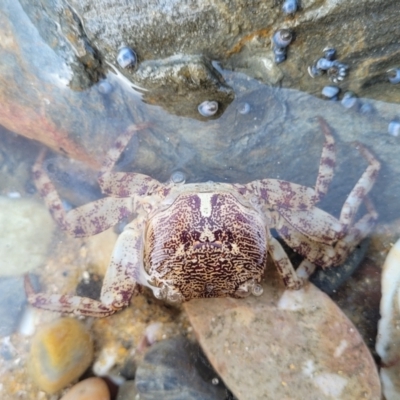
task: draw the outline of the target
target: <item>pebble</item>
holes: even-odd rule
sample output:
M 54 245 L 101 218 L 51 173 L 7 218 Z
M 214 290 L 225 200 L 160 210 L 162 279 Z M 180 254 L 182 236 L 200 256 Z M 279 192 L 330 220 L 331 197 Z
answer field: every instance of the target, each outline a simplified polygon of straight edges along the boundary
M 84 380 L 74 385 L 60 400 L 110 400 L 110 393 L 106 384 L 102 378 L 93 377 Z
M 135 379 L 136 385 L 135 389 L 139 394 L 141 400 L 217 400 L 226 398 L 227 390 L 222 384 L 215 385 L 211 382 L 217 375 L 212 369 L 197 344 L 195 344 L 183 337 L 180 336 L 161 341 L 154 344 L 147 352 L 143 361 L 138 366 Z M 118 397 L 118 400 L 126 400 L 134 398 L 133 394 L 128 394 L 124 397 Z M 124 388 L 124 392 L 128 392 L 128 388 Z
M 43 263 L 52 237 L 52 233 L 55 225 L 48 210 L 41 204 L 33 200 L 21 198 L 11 198 L 0 196 L 0 224 L 1 228 L 0 237 L 0 276 L 17 276 L 29 271 L 37 267 Z
M 83 324 L 77 320 L 72 318 L 61 318 L 44 326 L 39 328 L 32 341 L 30 352 L 30 363 L 29 368 L 32 378 L 41 389 L 49 393 L 55 393 L 82 375 L 92 362 L 93 356 L 93 346 L 91 336 Z

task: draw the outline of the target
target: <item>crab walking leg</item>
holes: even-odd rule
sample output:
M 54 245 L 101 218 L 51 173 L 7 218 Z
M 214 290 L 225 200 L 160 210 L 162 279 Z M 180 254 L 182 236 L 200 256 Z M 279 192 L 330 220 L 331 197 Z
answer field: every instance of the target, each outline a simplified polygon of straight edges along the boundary
M 268 244 L 269 246 L 268 250 L 277 268 L 279 273 L 282 278 L 285 285 L 288 289 L 292 289 L 296 290 L 301 288 L 304 284 L 304 280 L 298 276 L 292 264 L 284 250 L 278 241 L 274 238 L 271 235 L 268 240 Z
M 322 117 L 318 117 L 318 121 L 325 136 L 325 143 L 324 143 L 320 160 L 319 169 L 315 187 L 315 195 L 313 199 L 314 204 L 320 201 L 326 194 L 328 190 L 334 174 L 334 168 L 336 164 L 336 155 L 335 142 L 330 129 L 326 121 Z
M 345 228 L 348 228 L 352 223 L 360 205 L 375 183 L 380 168 L 380 164 L 373 154 L 366 149 L 361 143 L 355 143 L 359 151 L 364 157 L 368 161 L 369 165 L 348 196 L 342 208 L 339 220 L 343 224 Z
M 309 280 L 309 278 L 314 272 L 317 266 L 309 261 L 310 260 L 304 259 L 300 264 L 296 271 L 296 272 L 299 277 L 304 279 L 305 281 Z
M 62 295 L 39 293 L 35 293 L 28 277 L 25 275 L 25 289 L 27 294 L 28 302 L 36 307 L 52 311 L 64 313 L 71 313 L 82 316 L 99 317 L 105 317 L 110 315 L 122 308 L 128 305 L 133 294 L 137 294 L 138 288 L 138 281 L 147 285 L 147 277 L 143 269 L 142 261 L 143 243 L 143 235 L 139 233 L 143 228 L 143 223 L 136 223 L 122 233 L 119 237 L 112 256 L 103 284 L 100 301 L 94 300 L 89 298 L 71 295 Z
M 66 212 L 56 189 L 42 166 L 45 151 L 42 151 L 37 160 L 33 168 L 33 173 L 34 181 L 39 193 L 43 199 L 56 222 L 60 225 L 62 229 L 68 232 L 75 237 L 83 237 L 95 235 L 115 225 L 121 220 L 133 213 L 133 199 L 125 198 L 118 199 L 114 198 L 104 198 L 88 204 Z
M 140 125 L 133 125 L 128 128 L 125 133 L 121 134 L 113 146 L 107 153 L 105 160 L 99 174 L 98 181 L 103 193 L 109 195 L 117 197 L 131 197 L 134 195 L 145 195 L 154 191 L 160 187 L 160 183 L 156 180 L 148 176 L 137 173 L 111 172 L 113 168 L 134 134 L 139 130 L 146 128 L 149 124 L 142 124 Z
M 109 306 L 103 304 L 99 301 L 84 297 L 69 295 L 64 295 L 40 293 L 35 293 L 35 292 L 31 283 L 28 275 L 25 275 L 24 280 L 25 291 L 28 301 L 32 306 L 50 311 L 65 313 L 72 313 L 83 316 L 104 317 L 108 316 L 114 313 L 116 310 Z
M 325 136 L 325 140 L 321 155 L 318 174 L 316 182 L 315 189 L 282 180 L 274 179 L 266 179 L 253 181 L 245 185 L 237 184 L 233 186 L 243 195 L 249 195 L 253 192 L 266 203 L 272 206 L 284 208 L 292 210 L 306 210 L 310 208 L 324 197 L 327 192 L 333 177 L 336 160 L 335 142 L 329 127 L 326 122 L 322 117 L 317 117 Z
M 127 226 L 120 235 L 114 248 L 110 264 L 108 268 L 104 279 L 100 297 L 101 302 L 117 309 L 127 306 L 133 293 L 138 291 L 138 285 L 146 286 L 152 288 L 149 282 L 151 277 L 146 273 L 143 265 L 144 251 L 144 236 L 146 219 L 142 216 L 139 216 Z
M 295 251 L 300 254 L 308 260 L 304 265 L 300 265 L 297 271 L 299 276 L 310 275 L 313 271 L 313 267 L 309 263 L 318 265 L 324 268 L 342 264 L 359 243 L 371 232 L 375 224 L 377 218 L 377 214 L 373 207 L 372 203 L 366 198 L 366 204 L 368 211 L 357 223 L 349 229 L 345 236 L 341 239 L 333 246 L 319 242 L 316 242 L 299 232 L 282 219 L 276 229 L 278 233 L 287 244 Z

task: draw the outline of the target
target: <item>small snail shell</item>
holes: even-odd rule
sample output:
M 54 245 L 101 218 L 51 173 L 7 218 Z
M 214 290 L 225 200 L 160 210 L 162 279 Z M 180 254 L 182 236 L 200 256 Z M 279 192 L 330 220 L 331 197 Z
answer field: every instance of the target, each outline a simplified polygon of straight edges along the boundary
M 186 178 L 185 174 L 181 171 L 177 170 L 172 173 L 171 178 L 170 178 L 172 182 L 176 184 L 180 184 L 185 183 Z
M 317 68 L 316 64 L 312 64 L 314 65 L 308 67 L 308 72 L 311 77 L 314 78 L 318 76 L 321 76 L 323 72 L 321 69 Z
M 374 110 L 373 106 L 369 103 L 363 103 L 360 107 L 360 113 L 366 115 L 370 114 L 374 112 Z
M 121 68 L 131 68 L 135 66 L 137 62 L 137 58 L 136 54 L 131 48 L 127 47 L 123 47 L 119 49 L 119 50 L 117 58 L 117 61 Z
M 400 122 L 396 120 L 394 120 L 390 122 L 388 126 L 388 133 L 392 136 L 396 137 L 400 135 Z
M 276 31 L 274 35 L 273 36 L 273 42 L 275 46 L 276 47 L 280 48 L 284 48 L 288 46 L 292 41 L 293 39 L 293 35 L 291 31 L 287 29 L 281 29 L 277 31 Z
M 333 66 L 333 61 L 331 61 L 325 58 L 321 58 L 317 61 L 316 66 L 316 68 L 322 70 L 327 70 Z
M 112 92 L 113 88 L 112 84 L 108 81 L 105 79 L 101 81 L 100 81 L 97 87 L 98 91 L 102 94 L 106 95 Z
M 348 109 L 353 109 L 358 108 L 359 104 L 359 101 L 357 97 L 353 92 L 349 91 L 345 93 L 344 94 L 340 104 L 344 105 L 342 106 Z
M 250 103 L 245 102 L 243 103 L 241 103 L 238 107 L 238 112 L 243 115 L 248 114 L 250 112 L 251 108 L 249 104 Z
M 282 7 L 282 11 L 286 14 L 293 14 L 296 12 L 298 8 L 298 4 L 297 0 L 285 0 Z
M 282 47 L 278 47 L 274 46 L 273 51 L 274 55 L 275 63 L 278 64 L 286 60 L 287 52 L 286 53 L 286 48 Z
M 205 117 L 209 117 L 214 116 L 217 112 L 219 107 L 217 101 L 205 101 L 198 105 L 198 110 L 201 115 Z
M 400 83 L 400 68 L 392 68 L 387 71 L 387 75 L 388 79 L 391 84 L 396 84 Z
M 323 96 L 329 99 L 334 99 L 338 94 L 340 90 L 339 87 L 335 86 L 325 86 L 322 90 L 322 92 L 321 92 Z
M 328 47 L 323 50 L 324 54 L 324 58 L 330 61 L 333 61 L 336 57 L 336 49 L 334 48 L 330 48 Z

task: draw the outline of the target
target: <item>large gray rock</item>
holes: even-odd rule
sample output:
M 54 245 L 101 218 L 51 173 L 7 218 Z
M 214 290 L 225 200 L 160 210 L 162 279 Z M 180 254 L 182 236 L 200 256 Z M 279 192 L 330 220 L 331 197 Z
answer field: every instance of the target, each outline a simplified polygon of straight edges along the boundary
M 133 82 L 141 81 L 146 89 L 162 76 L 168 82 L 168 77 L 161 71 L 144 81 L 138 77 L 138 70 L 121 68 L 116 61 L 119 49 L 123 44 L 135 49 L 140 64 L 152 60 L 162 68 L 168 57 L 179 55 L 203 55 L 210 59 L 220 61 L 228 68 L 242 71 L 265 82 L 276 84 L 281 81 L 283 86 L 299 89 L 312 93 L 320 90 L 322 79 L 310 79 L 306 68 L 322 55 L 322 51 L 327 45 L 338 49 L 338 58 L 350 66 L 350 75 L 342 85 L 343 89 L 355 90 L 360 96 L 370 96 L 386 100 L 399 100 L 398 92 L 387 81 L 385 74 L 387 69 L 400 64 L 400 50 L 397 43 L 398 2 L 394 0 L 383 2 L 375 0 L 353 1 L 343 0 L 328 0 L 323 3 L 316 0 L 302 1 L 300 9 L 292 16 L 284 15 L 279 2 L 272 0 L 254 2 L 250 5 L 245 0 L 188 2 L 183 0 L 168 1 L 144 0 L 129 2 L 121 0 L 94 1 L 86 0 L 53 0 L 35 1 L 21 0 L 22 5 L 46 42 L 64 57 L 72 66 L 74 73 L 70 86 L 77 88 L 85 88 L 98 80 L 100 75 L 111 66 Z M 272 33 L 281 28 L 289 28 L 295 32 L 295 40 L 289 49 L 288 60 L 278 66 L 274 64 L 271 43 Z M 187 87 L 187 82 L 181 80 L 180 87 Z

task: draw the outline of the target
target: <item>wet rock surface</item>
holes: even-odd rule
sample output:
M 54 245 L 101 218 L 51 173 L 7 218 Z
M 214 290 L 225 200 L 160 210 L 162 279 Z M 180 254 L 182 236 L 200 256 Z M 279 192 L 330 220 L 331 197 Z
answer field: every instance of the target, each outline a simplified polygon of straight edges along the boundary
M 227 396 L 227 389 L 217 380 L 217 385 L 212 384 L 216 376 L 197 344 L 192 343 L 183 337 L 177 337 L 158 342 L 149 349 L 145 355 L 143 362 L 139 364 L 136 373 L 135 381 L 136 389 L 139 394 L 141 399 L 148 400 L 156 400 L 161 398 L 168 400 L 225 400 Z
M 43 143 L 57 152 L 84 161 L 81 165 L 67 158 L 52 164 L 60 156 L 48 154 L 48 165 L 57 165 L 52 178 L 58 185 L 68 208 L 100 197 L 94 179 L 106 152 L 120 132 L 133 122 L 150 122 L 150 126 L 136 135 L 118 165 L 119 170 L 142 172 L 165 182 L 176 170 L 183 171 L 188 182 L 208 181 L 242 182 L 269 177 L 285 179 L 310 186 L 314 186 L 323 139 L 314 117 L 321 114 L 331 126 L 338 142 L 338 159 L 335 178 L 321 207 L 337 216 L 347 194 L 366 167 L 366 163 L 350 143 L 358 139 L 376 153 L 382 164 L 380 177 L 371 195 L 380 215 L 378 234 L 383 224 L 398 219 L 400 188 L 399 136 L 388 132 L 388 123 L 399 118 L 399 86 L 389 84 L 384 71 L 399 64 L 399 48 L 395 42 L 398 13 L 396 2 L 353 1 L 302 2 L 297 14 L 284 16 L 280 5 L 267 2 L 243 9 L 238 1 L 220 13 L 219 3 L 192 4 L 190 12 L 178 2 L 169 3 L 170 8 L 156 9 L 154 3 L 138 4 L 140 13 L 123 15 L 123 7 L 113 1 L 108 9 L 104 3 L 29 1 L 4 0 L 0 5 L 0 34 L 2 38 L 0 72 L 0 178 L 2 195 L 18 193 L 29 198 L 34 192 L 29 177 L 31 165 L 38 149 L 31 141 L 24 146 L 6 129 Z M 172 310 L 148 295 L 134 298 L 130 307 L 110 318 L 93 322 L 92 330 L 98 350 L 114 348 L 115 361 L 108 373 L 119 373 L 131 352 L 139 353 L 149 345 L 146 332 L 149 326 L 162 322 L 159 340 L 190 328 L 180 309 Z M 398 228 L 390 230 L 381 243 L 373 238 L 361 267 L 342 287 L 329 286 L 333 298 L 352 320 L 373 352 L 378 315 L 380 267 L 389 248 L 398 238 Z M 103 276 L 115 236 L 108 232 L 104 238 L 75 241 L 58 232 L 51 257 L 38 271 L 45 289 L 53 293 L 71 293 L 92 273 Z M 15 333 L 0 346 L 0 397 L 5 400 L 30 397 L 49 398 L 26 376 L 26 362 L 30 339 Z M 322 88 L 333 84 L 327 71 L 312 79 L 306 70 L 322 57 L 325 46 L 337 48 L 336 59 L 350 66 L 347 75 L 340 84 L 339 100 L 350 89 L 358 95 L 375 99 L 358 98 L 354 107 L 344 107 L 341 102 L 320 100 Z M 279 28 L 292 28 L 295 37 L 287 50 L 287 60 L 277 66 L 271 44 L 272 34 Z M 137 52 L 138 64 L 132 69 L 121 68 L 115 60 L 123 40 Z M 198 115 L 198 103 L 215 98 L 222 104 L 215 119 Z M 190 15 L 193 29 L 183 34 L 189 25 L 182 24 L 182 30 L 161 30 L 160 16 L 177 16 L 179 7 L 183 10 L 179 18 L 164 18 L 166 25 L 182 21 Z M 293 377 L 290 363 L 288 372 L 278 385 L 281 390 L 298 390 L 286 376 Z M 36 325 L 52 318 L 48 313 L 36 310 Z M 276 89 L 261 82 L 307 91 L 316 98 L 296 90 Z M 291 346 L 286 342 L 271 350 L 277 354 L 284 353 Z M 134 355 L 128 378 L 134 379 L 138 359 Z M 245 338 L 257 341 L 257 331 L 252 330 Z M 16 322 L 14 318 L 7 326 L 8 335 Z M 178 34 L 172 43 L 167 37 L 170 32 Z M 342 321 L 341 313 L 332 315 L 332 320 Z M 303 323 L 315 329 L 315 322 L 311 319 Z M 341 380 L 334 376 L 335 387 L 340 389 Z M 146 29 L 155 22 L 159 25 L 149 33 Z M 154 35 L 160 32 L 167 38 L 164 42 Z M 319 380 L 328 385 L 331 376 Z M 321 390 L 314 383 L 309 390 Z M 231 23 L 229 30 L 221 21 Z M 182 102 L 188 94 L 191 101 Z
M 2 26 L 6 27 L 12 44 L 1 49 L 2 55 L 11 62 L 2 66 L 0 72 L 1 88 L 7 88 L 7 92 L 0 92 L 0 97 L 7 106 L 0 111 L 0 123 L 10 129 L 45 143 L 53 149 L 83 161 L 98 170 L 106 150 L 131 122 L 150 122 L 149 128 L 141 132 L 133 139 L 120 168 L 144 173 L 165 182 L 176 169 L 186 172 L 188 182 L 213 180 L 217 181 L 242 182 L 269 177 L 280 178 L 306 185 L 314 186 L 323 139 L 318 124 L 314 122 L 315 115 L 322 115 L 331 126 L 338 141 L 338 158 L 335 179 L 322 206 L 328 205 L 328 211 L 338 213 L 346 196 L 365 168 L 365 161 L 350 144 L 355 139 L 368 146 L 385 165 L 375 189 L 379 196 L 377 203 L 386 204 L 377 210 L 385 218 L 398 211 L 400 161 L 397 156 L 398 138 L 387 134 L 389 122 L 398 115 L 398 105 L 362 99 L 363 105 L 371 105 L 371 112 L 366 114 L 345 108 L 338 102 L 325 101 L 294 90 L 279 90 L 263 85 L 242 74 L 221 71 L 226 84 L 235 91 L 235 99 L 218 119 L 206 121 L 174 116 L 153 105 L 142 102 L 142 95 L 132 90 L 119 75 L 108 74 L 105 80 L 82 93 L 69 90 L 65 79 L 68 75 L 68 68 L 42 40 L 34 27 L 15 2 L 2 15 Z M 19 28 L 20 24 L 26 26 L 30 35 L 41 47 L 41 59 L 34 58 L 25 44 L 25 37 Z M 102 89 L 106 83 L 113 88 L 109 93 Z M 240 112 L 244 103 L 248 104 L 248 112 Z M 192 104 L 193 112 L 197 112 L 197 105 Z M 20 58 L 11 57 L 17 51 Z M 20 100 L 24 90 L 24 105 Z M 321 80 L 329 79 L 322 75 Z
M 398 105 L 369 100 L 359 99 L 363 105 L 372 106 L 367 114 L 343 107 L 339 102 L 325 101 L 298 91 L 271 88 L 236 72 L 220 71 L 227 85 L 234 90 L 235 99 L 218 119 L 205 121 L 175 116 L 141 100 L 149 95 L 134 91 L 120 75 L 108 74 L 105 79 L 83 92 L 72 92 L 67 85 L 68 67 L 42 40 L 37 31 L 17 4 L 13 2 L 2 15 L 2 25 L 11 39 L 0 51 L 10 62 L 2 65 L 0 72 L 1 88 L 7 88 L 6 92 L 0 92 L 0 98 L 7 106 L 0 111 L 0 123 L 10 129 L 40 141 L 58 151 L 81 160 L 98 170 L 106 150 L 131 122 L 150 122 L 149 128 L 138 133 L 127 150 L 121 168 L 147 174 L 165 182 L 176 169 L 186 172 L 188 182 L 211 180 L 233 182 L 246 182 L 267 177 L 284 179 L 306 185 L 314 186 L 323 138 L 318 125 L 314 122 L 315 115 L 322 115 L 331 126 L 338 141 L 338 158 L 335 179 L 325 200 L 321 205 L 337 215 L 345 198 L 365 168 L 365 162 L 356 150 L 350 145 L 355 139 L 368 146 L 385 165 L 375 189 L 379 193 L 378 210 L 382 218 L 390 218 L 393 213 L 398 213 L 400 160 L 397 156 L 399 138 L 388 134 L 388 124 L 399 114 Z M 21 28 L 22 24 L 41 48 L 41 59 L 32 57 Z M 326 85 L 327 74 L 321 76 L 321 88 Z M 244 103 L 248 104 L 248 112 L 240 113 Z M 197 113 L 197 104 L 192 103 L 192 112 Z M 103 90 L 105 85 L 112 86 L 112 91 Z M 20 100 L 24 90 L 24 105 Z M 373 191 L 372 200 L 378 200 Z M 339 50 L 337 58 L 343 60 Z M 18 58 L 11 56 L 17 52 Z
M 292 398 L 297 399 L 328 399 L 332 398 L 349 399 L 359 398 L 374 399 L 380 398 L 380 381 L 375 364 L 361 337 L 353 325 L 330 299 L 311 284 L 299 291 L 285 291 L 283 285 L 276 276 L 272 268 L 267 271 L 263 295 L 240 300 L 224 299 L 196 300 L 186 303 L 185 307 L 201 345 L 214 368 L 238 399 Z
M 41 1 L 38 15 L 38 2 L 21 1 L 24 9 L 37 26 L 43 38 L 71 64 L 75 75 L 82 75 L 80 83 L 78 77 L 73 78 L 75 85 L 86 88 L 89 81 L 96 82 L 100 73 L 110 64 L 135 83 L 137 79 L 136 68 L 122 68 L 116 63 L 121 46 L 129 46 L 136 52 L 139 64 L 151 60 L 161 60 L 176 55 L 204 55 L 213 60 L 223 61 L 225 66 L 231 69 L 241 70 L 268 83 L 281 82 L 285 86 L 313 93 L 320 85 L 309 77 L 306 69 L 319 58 L 325 47 L 335 48 L 343 62 L 349 64 L 351 74 L 342 87 L 356 91 L 361 96 L 370 96 L 383 99 L 396 98 L 396 92 L 386 78 L 386 71 L 400 63 L 400 51 L 397 45 L 395 28 L 398 12 L 396 0 L 386 2 L 384 7 L 374 0 L 365 0 L 361 5 L 356 1 L 327 1 L 322 3 L 315 0 L 303 2 L 295 14 L 287 15 L 282 11 L 281 4 L 270 0 L 251 4 L 238 0 L 228 4 L 224 2 L 194 2 L 176 1 L 166 4 L 155 1 L 142 1 L 127 5 L 124 1 L 118 0 L 93 2 L 89 1 Z M 295 31 L 296 38 L 288 53 L 288 60 L 275 66 L 271 43 L 272 34 L 280 28 L 288 28 Z M 168 79 L 161 71 L 144 81 L 145 88 L 160 77 Z M 380 16 L 374 19 L 371 15 Z

